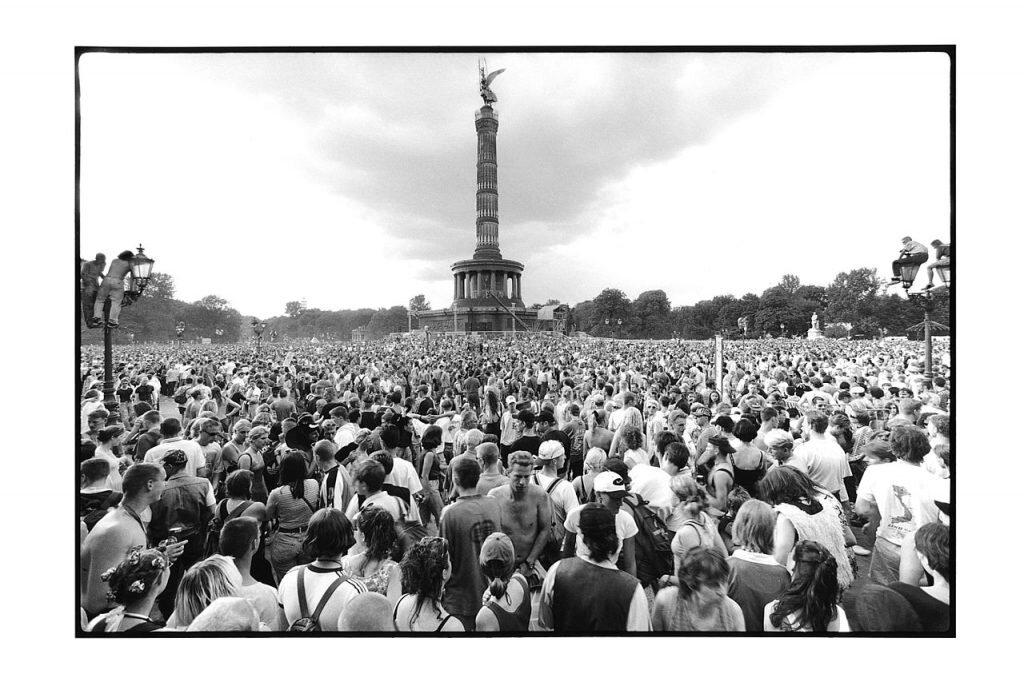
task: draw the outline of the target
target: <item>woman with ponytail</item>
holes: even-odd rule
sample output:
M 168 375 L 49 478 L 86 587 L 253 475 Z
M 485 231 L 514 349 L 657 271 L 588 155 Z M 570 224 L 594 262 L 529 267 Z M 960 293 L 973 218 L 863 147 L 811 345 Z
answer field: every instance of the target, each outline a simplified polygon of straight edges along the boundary
M 375 592 L 388 598 L 389 602 L 394 605 L 402 595 L 401 578 L 401 570 L 398 563 L 391 558 L 392 553 L 398 540 L 394 518 L 391 513 L 382 507 L 371 505 L 363 509 L 356 518 L 354 528 L 358 545 L 367 548 L 362 553 L 343 557 L 341 564 L 346 573 L 361 580 L 370 592 Z
M 837 575 L 838 565 L 834 556 L 822 545 L 815 541 L 801 540 L 793 550 L 794 565 L 791 585 L 781 598 L 768 604 L 764 611 L 764 631 L 769 632 L 851 632 L 845 613 L 838 603 L 840 592 Z
M 483 596 L 484 604 L 476 616 L 476 631 L 493 632 L 524 632 L 528 630 L 532 611 L 529 587 L 526 578 L 516 571 L 514 547 L 510 538 L 505 533 L 497 532 L 488 536 L 481 547 L 480 562 L 484 576 L 488 579 L 489 585 Z
M 671 530 L 676 530 L 671 545 L 674 557 L 675 575 L 663 575 L 659 581 L 659 586 L 678 585 L 677 576 L 683 557 L 689 549 L 700 546 L 716 550 L 724 559 L 728 554 L 715 522 L 705 511 L 708 507 L 708 499 L 706 491 L 690 475 L 678 474 L 670 480 L 670 486 L 678 503 L 666 525 Z

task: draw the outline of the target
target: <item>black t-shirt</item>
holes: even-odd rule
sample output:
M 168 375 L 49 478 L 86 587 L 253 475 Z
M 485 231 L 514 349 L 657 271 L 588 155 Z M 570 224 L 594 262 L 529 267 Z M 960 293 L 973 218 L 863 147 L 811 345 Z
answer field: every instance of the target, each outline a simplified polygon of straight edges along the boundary
M 563 446 L 566 459 L 568 460 L 571 450 L 571 439 L 568 434 L 556 428 L 551 429 L 545 433 L 541 440 L 543 441 L 556 440 L 562 444 Z
M 906 599 L 918 617 L 923 631 L 934 632 L 946 632 L 950 629 L 949 614 L 949 606 L 936 599 L 927 593 L 920 587 L 907 584 L 898 581 L 889 584 L 888 587 L 898 593 Z
M 429 396 L 425 396 L 416 406 L 415 412 L 420 415 L 427 415 L 431 409 L 435 408 L 434 402 Z
M 135 392 L 138 398 L 143 401 L 150 402 L 152 397 L 153 388 L 148 384 L 142 384 L 136 388 Z
M 359 427 L 371 430 L 372 431 L 380 425 L 380 417 L 375 411 L 361 411 L 360 414 Z
M 541 437 L 535 436 L 524 436 L 518 439 L 511 444 L 509 452 L 526 451 L 535 456 L 538 454 L 539 446 L 541 442 Z

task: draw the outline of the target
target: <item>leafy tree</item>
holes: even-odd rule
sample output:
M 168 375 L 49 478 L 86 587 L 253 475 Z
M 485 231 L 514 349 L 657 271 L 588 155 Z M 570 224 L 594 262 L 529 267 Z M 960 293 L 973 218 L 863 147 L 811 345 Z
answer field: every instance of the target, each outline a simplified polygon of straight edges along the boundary
M 877 270 L 873 268 L 861 268 L 838 274 L 833 282 L 826 290 L 828 305 L 825 313 L 829 320 L 854 323 L 872 314 L 877 303 L 884 284 L 877 274 Z
M 381 308 L 374 312 L 367 325 L 368 330 L 375 338 L 379 338 L 391 333 L 406 331 L 408 323 L 408 312 L 406 308 L 402 306 L 395 306 L 386 309 Z
M 605 335 L 620 336 L 627 335 L 630 322 L 630 302 L 627 296 L 621 290 L 614 288 L 606 288 L 593 300 L 597 317 L 590 333 L 594 335 Z M 622 325 L 617 324 L 621 318 Z M 607 326 L 605 320 L 609 321 Z
M 302 301 L 290 301 L 286 303 L 285 310 L 286 315 L 291 318 L 298 318 L 303 312 L 305 307 Z
M 671 307 L 668 297 L 662 289 L 642 292 L 634 302 L 632 307 L 637 324 L 637 334 L 643 338 L 667 338 L 671 333 L 671 328 L 669 318 Z
M 219 312 L 228 309 L 228 302 L 224 299 L 214 295 L 208 295 L 194 304 L 208 310 L 217 311 Z
M 801 286 L 799 277 L 793 274 L 785 274 L 783 277 L 779 285 L 782 289 L 792 295 L 797 293 Z
M 851 334 L 844 326 L 838 324 L 826 326 L 823 331 L 824 337 L 833 339 L 846 338 Z
M 147 287 L 143 293 L 143 298 L 153 298 L 166 300 L 170 300 L 174 298 L 175 290 L 175 284 L 172 276 L 166 273 L 152 272 Z
M 409 310 L 413 312 L 427 311 L 432 309 L 430 302 L 426 300 L 424 294 L 418 294 L 409 300 Z

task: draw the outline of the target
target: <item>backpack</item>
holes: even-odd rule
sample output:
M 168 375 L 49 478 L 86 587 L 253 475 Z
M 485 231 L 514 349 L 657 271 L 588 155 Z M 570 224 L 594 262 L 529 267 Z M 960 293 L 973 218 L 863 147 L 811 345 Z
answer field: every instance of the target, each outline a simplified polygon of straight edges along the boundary
M 179 405 L 185 405 L 187 402 L 189 397 L 185 387 L 180 387 L 175 393 L 172 400 Z
M 663 575 L 673 575 L 674 559 L 671 546 L 674 535 L 641 496 L 636 495 L 636 502 L 632 501 L 630 496 L 624 497 L 624 503 L 630 508 L 639 531 L 635 537 L 637 577 L 644 585 L 654 583 Z
M 540 557 L 540 563 L 546 567 L 559 560 L 561 552 L 561 546 L 565 536 L 564 524 L 566 515 L 563 509 L 560 514 L 551 496 L 552 491 L 565 480 L 557 477 L 544 489 L 549 503 L 549 511 L 551 519 L 550 532 L 547 543 Z M 533 476 L 533 482 L 539 486 L 539 480 L 536 473 Z
M 322 628 L 319 621 L 322 612 L 337 589 L 346 582 L 352 585 L 360 592 L 365 592 L 366 588 L 362 583 L 339 575 L 331 584 L 320 599 L 311 615 L 308 609 L 304 581 L 304 576 L 309 567 L 305 565 L 299 569 L 297 577 L 298 597 L 301 617 L 287 627 L 287 632 L 321 632 Z
M 220 501 L 215 512 L 208 525 L 208 530 L 204 550 L 204 557 L 208 557 L 220 553 L 219 548 L 219 539 L 220 533 L 224 525 L 228 520 L 240 517 L 244 511 L 252 505 L 252 501 L 247 501 L 237 506 L 231 513 L 226 512 L 227 499 Z

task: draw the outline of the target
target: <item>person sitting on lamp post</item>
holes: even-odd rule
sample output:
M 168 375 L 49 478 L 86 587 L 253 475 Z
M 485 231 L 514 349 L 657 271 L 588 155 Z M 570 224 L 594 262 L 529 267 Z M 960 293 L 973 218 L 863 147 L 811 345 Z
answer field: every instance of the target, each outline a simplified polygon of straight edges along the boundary
M 907 236 L 902 239 L 903 246 L 897 259 L 892 262 L 893 277 L 890 283 L 894 284 L 902 282 L 902 267 L 905 265 L 920 265 L 927 261 L 928 256 L 926 247 Z
M 102 324 L 103 309 L 105 301 L 109 297 L 111 303 L 107 326 L 114 328 L 119 326 L 118 321 L 121 309 L 124 292 L 124 278 L 131 273 L 131 261 L 134 255 L 129 249 L 118 254 L 117 258 L 111 263 L 97 294 L 91 322 L 95 327 Z
M 928 283 L 924 289 L 930 289 L 934 286 L 933 282 L 934 270 L 938 268 L 948 268 L 951 264 L 951 245 L 942 243 L 940 239 L 936 239 L 931 242 L 931 246 L 935 249 L 935 255 L 936 261 L 928 266 L 927 270 L 928 274 Z
M 99 325 L 93 324 L 92 317 L 96 298 L 103 276 L 103 271 L 106 266 L 106 255 L 98 252 L 94 260 L 81 263 L 80 274 L 82 289 L 82 308 L 88 327 L 92 328 Z

